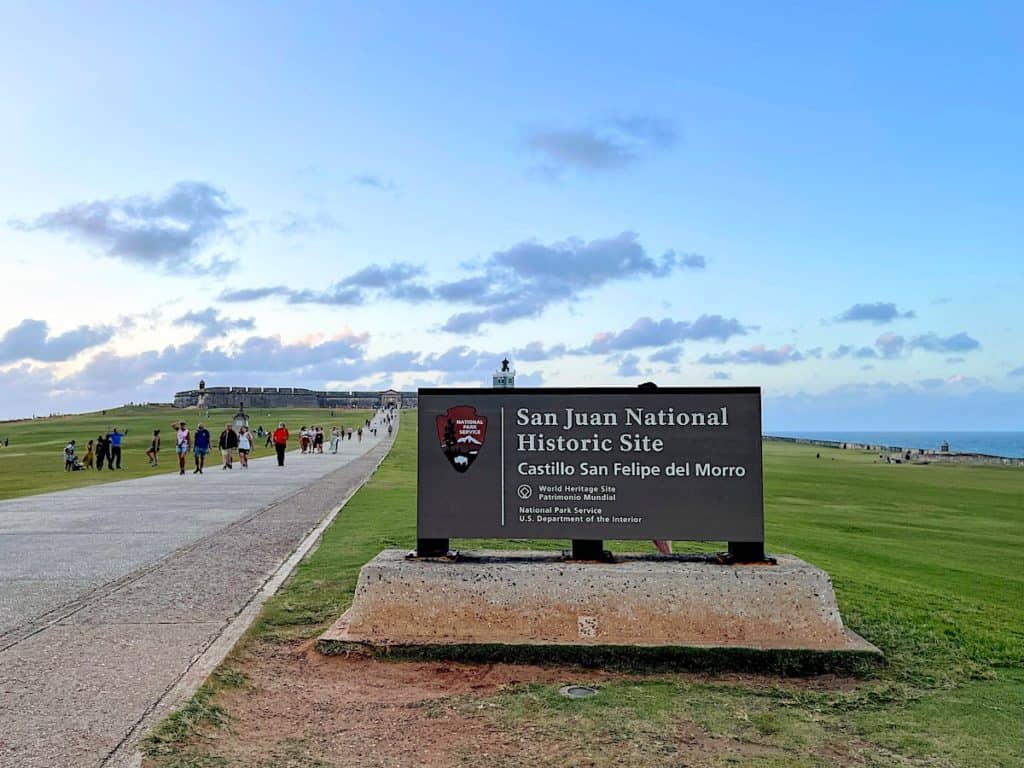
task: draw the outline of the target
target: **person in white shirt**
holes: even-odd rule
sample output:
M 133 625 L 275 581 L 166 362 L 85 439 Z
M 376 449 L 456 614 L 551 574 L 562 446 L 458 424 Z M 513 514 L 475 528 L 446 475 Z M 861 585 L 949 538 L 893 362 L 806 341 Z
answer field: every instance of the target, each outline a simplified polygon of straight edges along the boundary
M 249 454 L 252 449 L 252 437 L 248 427 L 244 426 L 240 428 L 238 436 L 238 450 L 241 466 L 243 468 L 247 468 L 248 464 L 248 458 Z
M 191 436 L 189 431 L 185 422 L 181 422 L 172 424 L 172 429 L 176 430 L 176 451 L 179 463 L 179 475 L 185 475 L 185 462 L 191 446 Z

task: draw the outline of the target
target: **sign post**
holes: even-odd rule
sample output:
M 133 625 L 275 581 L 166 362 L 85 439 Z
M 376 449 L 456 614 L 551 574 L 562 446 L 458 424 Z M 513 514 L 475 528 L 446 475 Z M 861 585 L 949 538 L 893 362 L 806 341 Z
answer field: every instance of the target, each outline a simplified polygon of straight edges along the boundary
M 562 658 L 568 652 L 591 664 L 610 653 L 666 653 L 669 659 L 682 646 L 697 652 L 735 647 L 742 662 L 754 651 L 805 650 L 829 660 L 838 651 L 877 657 L 878 650 L 844 627 L 827 573 L 791 555 L 774 554 L 765 566 L 760 391 L 756 388 L 643 388 L 538 389 L 421 389 L 418 394 L 417 556 L 387 548 L 362 567 L 352 605 L 321 639 L 321 649 L 371 648 L 390 653 L 402 648 L 457 655 L 467 646 L 482 646 L 484 656 L 510 650 L 514 660 Z M 614 539 L 727 541 L 731 557 L 663 558 L 625 552 L 603 559 L 603 542 Z M 445 558 L 452 537 L 475 539 L 571 539 L 573 559 L 545 551 L 469 551 Z

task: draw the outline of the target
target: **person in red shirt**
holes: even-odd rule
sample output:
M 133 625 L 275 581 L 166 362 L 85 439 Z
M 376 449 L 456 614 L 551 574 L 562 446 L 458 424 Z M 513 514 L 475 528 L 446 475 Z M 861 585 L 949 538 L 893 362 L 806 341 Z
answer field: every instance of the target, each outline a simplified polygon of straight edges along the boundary
M 281 422 L 278 427 L 273 433 L 273 440 L 277 458 L 278 466 L 284 466 L 284 460 L 287 443 L 289 437 L 289 433 L 285 426 L 285 422 Z

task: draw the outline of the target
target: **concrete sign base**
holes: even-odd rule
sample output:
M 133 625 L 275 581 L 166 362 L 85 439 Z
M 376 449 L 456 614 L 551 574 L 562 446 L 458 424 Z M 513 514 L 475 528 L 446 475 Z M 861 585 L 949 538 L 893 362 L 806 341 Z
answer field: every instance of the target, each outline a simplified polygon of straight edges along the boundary
M 825 572 L 790 555 L 777 555 L 775 565 L 722 565 L 699 558 L 667 558 L 616 553 L 616 563 L 567 563 L 555 553 L 532 551 L 465 552 L 456 560 L 409 559 L 404 550 L 385 550 L 362 568 L 352 606 L 320 640 L 321 649 L 339 652 L 358 646 L 373 648 L 468 646 L 572 646 L 584 654 L 588 647 L 721 648 L 785 651 L 848 652 L 880 657 L 878 649 L 843 626 L 829 577 Z

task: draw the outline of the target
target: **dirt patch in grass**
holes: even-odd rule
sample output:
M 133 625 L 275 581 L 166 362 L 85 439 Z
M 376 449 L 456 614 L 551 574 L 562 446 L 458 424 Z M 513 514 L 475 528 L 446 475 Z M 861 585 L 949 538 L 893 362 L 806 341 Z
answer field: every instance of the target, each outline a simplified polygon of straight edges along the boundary
M 439 662 L 415 662 L 393 661 L 362 655 L 326 656 L 316 651 L 314 639 L 290 646 L 263 644 L 249 656 L 246 671 L 259 674 L 255 684 L 275 688 L 279 694 L 292 694 L 297 689 L 305 694 L 310 686 L 318 687 L 334 701 L 355 702 L 371 701 L 383 704 L 403 705 L 467 694 L 490 694 L 502 686 L 530 682 L 550 683 L 583 680 L 595 682 L 612 679 L 621 679 L 621 675 L 594 670 L 567 670 L 556 667 L 498 664 L 481 665 Z
M 297 765 L 360 766 L 388 766 L 459 765 L 471 756 L 494 758 L 508 757 L 520 751 L 515 734 L 505 733 L 488 718 L 476 716 L 464 707 L 451 706 L 452 700 L 487 696 L 503 686 L 528 682 L 601 681 L 610 676 L 592 672 L 568 674 L 562 670 L 510 665 L 476 665 L 388 661 L 359 656 L 326 657 L 318 653 L 311 641 L 289 646 L 265 644 L 251 650 L 244 664 L 250 683 L 243 689 L 223 691 L 217 701 L 231 714 L 231 728 L 204 732 L 192 745 L 226 760 L 229 765 L 262 765 L 274 759 L 288 758 Z
M 503 718 L 501 694 L 535 686 L 559 686 L 571 683 L 607 686 L 651 679 L 641 676 L 577 668 L 520 665 L 393 661 L 364 656 L 330 657 L 318 653 L 312 640 L 293 644 L 254 643 L 240 662 L 245 670 L 245 686 L 220 689 L 216 700 L 230 718 L 227 727 L 206 727 L 193 734 L 172 765 L 278 766 L 457 766 L 470 764 L 519 765 L 526 761 L 541 765 L 642 765 L 684 759 L 686 765 L 712 765 L 725 754 L 742 759 L 785 755 L 773 746 L 713 734 L 697 723 L 677 722 L 665 730 L 651 723 L 650 733 L 636 733 L 637 722 L 606 730 L 594 743 L 571 733 L 552 733 L 531 718 Z M 660 675 L 656 679 L 754 687 L 840 691 L 859 685 L 856 680 L 836 677 L 786 680 L 748 675 Z M 147 761 L 148 766 L 170 764 Z

